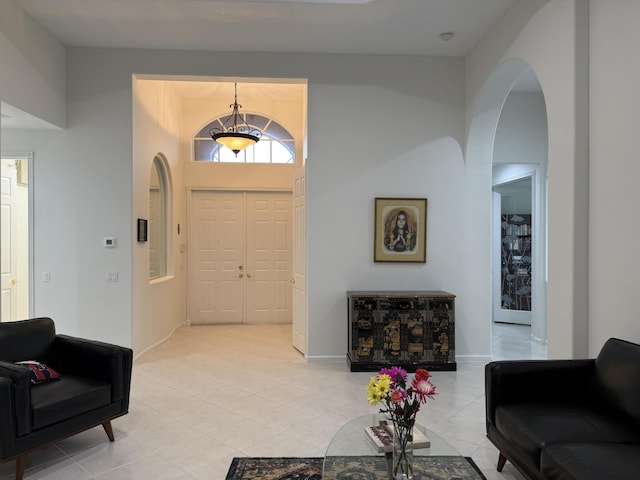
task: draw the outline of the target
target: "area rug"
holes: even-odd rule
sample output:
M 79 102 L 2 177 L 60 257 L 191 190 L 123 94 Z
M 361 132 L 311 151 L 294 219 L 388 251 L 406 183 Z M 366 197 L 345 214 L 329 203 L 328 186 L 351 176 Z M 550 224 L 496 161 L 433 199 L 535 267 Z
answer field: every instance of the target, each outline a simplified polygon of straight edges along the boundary
M 326 469 L 325 479 L 322 475 L 324 458 L 272 457 L 237 457 L 233 459 L 225 480 L 384 480 L 388 480 L 385 456 L 367 456 L 365 457 L 331 457 Z M 416 457 L 414 465 L 414 480 L 487 480 L 470 457 L 454 456 L 430 456 L 428 457 Z

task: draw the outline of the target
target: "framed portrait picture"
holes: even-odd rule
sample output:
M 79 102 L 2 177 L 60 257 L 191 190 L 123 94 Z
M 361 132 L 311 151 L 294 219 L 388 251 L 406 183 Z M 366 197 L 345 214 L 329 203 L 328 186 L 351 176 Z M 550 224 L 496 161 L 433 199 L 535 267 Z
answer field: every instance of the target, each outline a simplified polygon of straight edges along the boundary
M 426 242 L 427 198 L 375 198 L 374 262 L 403 262 L 426 263 Z

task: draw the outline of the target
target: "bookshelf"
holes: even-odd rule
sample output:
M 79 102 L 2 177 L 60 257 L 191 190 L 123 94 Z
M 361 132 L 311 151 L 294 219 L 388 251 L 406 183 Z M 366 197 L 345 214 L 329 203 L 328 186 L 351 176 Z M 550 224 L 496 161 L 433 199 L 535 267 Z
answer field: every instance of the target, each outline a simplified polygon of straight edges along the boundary
M 501 309 L 531 311 L 531 214 L 503 214 L 501 224 Z

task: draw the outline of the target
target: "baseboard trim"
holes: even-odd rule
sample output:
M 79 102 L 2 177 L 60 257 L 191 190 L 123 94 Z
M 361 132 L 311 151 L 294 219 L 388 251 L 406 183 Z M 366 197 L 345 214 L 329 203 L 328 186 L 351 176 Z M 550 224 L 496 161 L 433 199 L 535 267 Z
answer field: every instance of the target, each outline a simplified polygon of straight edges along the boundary
M 145 354 L 154 349 L 165 342 L 173 336 L 178 328 L 186 326 L 186 322 L 181 322 L 175 326 L 169 334 L 162 339 L 146 348 L 141 352 L 134 356 L 133 361 L 134 364 L 142 358 Z
M 339 355 L 317 356 L 310 356 L 308 355 L 304 357 L 308 363 L 347 363 L 346 355 Z
M 456 355 L 456 359 L 457 363 L 489 363 L 492 359 L 491 355 Z

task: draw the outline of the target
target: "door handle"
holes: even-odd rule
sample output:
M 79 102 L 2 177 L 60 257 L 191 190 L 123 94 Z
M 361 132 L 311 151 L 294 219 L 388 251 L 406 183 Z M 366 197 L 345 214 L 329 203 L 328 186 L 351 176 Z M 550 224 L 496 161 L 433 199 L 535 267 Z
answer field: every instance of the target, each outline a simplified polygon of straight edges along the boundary
M 14 285 L 18 283 L 19 282 L 15 279 L 12 279 L 10 283 L 12 284 L 10 285 Z
M 248 273 L 247 276 L 247 278 L 253 278 L 253 274 L 252 273 Z
M 243 274 L 242 273 L 238 273 L 237 275 L 236 273 L 236 278 L 242 278 L 243 276 Z
M 291 284 L 295 284 L 296 283 L 295 278 L 291 278 L 290 281 Z

